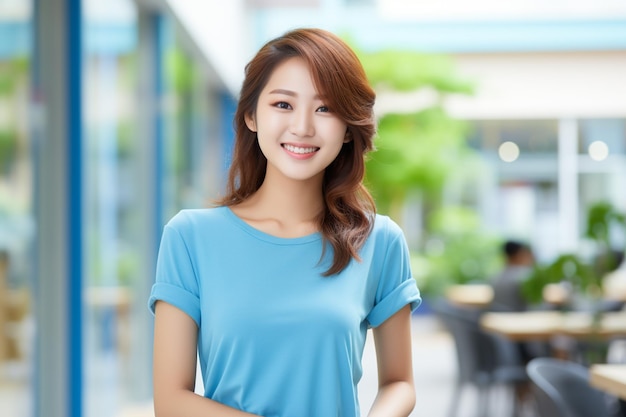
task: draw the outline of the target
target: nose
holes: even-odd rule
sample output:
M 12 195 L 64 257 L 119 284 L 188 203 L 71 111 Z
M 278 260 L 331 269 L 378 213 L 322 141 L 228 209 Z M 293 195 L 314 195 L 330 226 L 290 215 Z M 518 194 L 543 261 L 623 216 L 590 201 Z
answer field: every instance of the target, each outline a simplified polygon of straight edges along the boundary
M 313 136 L 315 132 L 314 126 L 312 118 L 312 114 L 307 110 L 300 108 L 292 113 L 293 115 L 291 121 L 290 132 L 297 136 L 304 137 Z

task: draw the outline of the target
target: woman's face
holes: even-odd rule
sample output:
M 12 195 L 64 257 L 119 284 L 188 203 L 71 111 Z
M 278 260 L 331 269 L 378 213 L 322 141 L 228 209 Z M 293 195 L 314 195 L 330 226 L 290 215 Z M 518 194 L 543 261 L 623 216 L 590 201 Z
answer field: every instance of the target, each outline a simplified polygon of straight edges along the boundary
M 303 181 L 315 178 L 322 179 L 324 171 L 338 155 L 345 141 L 347 125 L 327 106 L 325 101 L 316 90 L 307 65 L 301 58 L 295 57 L 286 60 L 277 66 L 259 96 L 255 115 L 251 115 L 246 118 L 246 123 L 249 129 L 256 132 L 261 150 L 267 159 L 266 181 L 274 176 L 281 176 L 289 179 Z

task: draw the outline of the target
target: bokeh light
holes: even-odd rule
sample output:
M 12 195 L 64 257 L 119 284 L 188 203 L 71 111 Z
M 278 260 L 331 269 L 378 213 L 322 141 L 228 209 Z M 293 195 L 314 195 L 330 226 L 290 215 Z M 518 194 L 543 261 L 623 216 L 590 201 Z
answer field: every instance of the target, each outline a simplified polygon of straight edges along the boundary
M 608 146 L 605 142 L 597 140 L 591 143 L 588 148 L 588 153 L 591 158 L 596 161 L 601 161 L 607 158 L 609 154 L 609 150 Z
M 498 149 L 498 153 L 500 158 L 505 162 L 511 162 L 515 161 L 519 157 L 520 151 L 519 146 L 515 143 L 510 141 L 506 141 L 501 144 Z

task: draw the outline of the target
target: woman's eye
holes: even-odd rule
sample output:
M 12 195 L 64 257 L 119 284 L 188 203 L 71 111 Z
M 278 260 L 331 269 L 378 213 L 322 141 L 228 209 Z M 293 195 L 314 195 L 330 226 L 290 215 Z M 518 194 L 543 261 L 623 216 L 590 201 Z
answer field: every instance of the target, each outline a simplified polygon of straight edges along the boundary
M 326 106 L 322 106 L 317 109 L 318 112 L 328 112 L 330 111 L 328 107 Z
M 276 107 L 282 109 L 290 109 L 291 107 L 288 103 L 284 102 L 279 102 L 275 104 Z

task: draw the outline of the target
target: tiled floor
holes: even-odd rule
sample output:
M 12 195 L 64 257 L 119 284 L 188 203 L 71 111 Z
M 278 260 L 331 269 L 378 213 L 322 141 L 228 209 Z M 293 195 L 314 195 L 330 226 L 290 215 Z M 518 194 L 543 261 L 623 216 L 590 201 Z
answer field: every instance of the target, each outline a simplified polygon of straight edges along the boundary
M 417 404 L 411 416 L 445 417 L 447 412 L 451 399 L 456 367 L 453 344 L 450 338 L 431 317 L 416 316 L 413 320 L 413 351 L 414 369 L 417 398 Z M 18 378 L 13 378 L 13 382 L 0 384 L 0 407 L 2 416 L 13 417 L 30 417 L 30 411 L 32 404 L 29 404 L 30 395 L 25 388 L 26 384 Z M 359 388 L 359 392 L 364 416 L 370 407 L 376 392 L 376 364 L 372 337 L 369 336 L 363 359 L 364 375 Z M 153 417 L 152 407 L 151 403 L 146 403 L 127 408 L 115 417 Z M 473 396 L 470 391 L 463 397 L 464 409 L 469 417 L 472 407 Z

